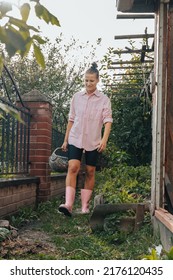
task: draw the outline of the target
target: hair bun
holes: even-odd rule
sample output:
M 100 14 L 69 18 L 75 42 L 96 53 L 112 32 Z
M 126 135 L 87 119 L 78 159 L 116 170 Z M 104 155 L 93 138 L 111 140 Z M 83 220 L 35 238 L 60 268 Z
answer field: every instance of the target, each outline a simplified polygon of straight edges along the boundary
M 94 62 L 90 65 L 92 66 L 87 70 L 86 71 L 87 74 L 96 74 L 97 79 L 99 79 L 99 72 L 97 68 L 98 67 L 96 62 Z
M 96 62 L 93 62 L 91 66 L 92 69 L 97 69 L 98 66 Z

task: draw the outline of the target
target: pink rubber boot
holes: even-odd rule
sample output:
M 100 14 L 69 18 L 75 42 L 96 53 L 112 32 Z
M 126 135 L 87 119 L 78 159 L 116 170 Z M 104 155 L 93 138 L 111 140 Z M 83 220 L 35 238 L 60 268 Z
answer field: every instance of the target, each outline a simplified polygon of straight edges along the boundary
M 66 189 L 65 200 L 65 204 L 61 204 L 59 207 L 59 211 L 63 213 L 66 216 L 70 216 L 71 218 L 72 214 L 72 209 L 75 198 L 75 195 L 76 189 L 70 186 L 67 186 Z
M 88 189 L 81 189 L 81 197 L 82 209 L 81 213 L 86 214 L 90 212 L 89 209 L 89 202 L 91 198 L 92 194 L 92 190 Z

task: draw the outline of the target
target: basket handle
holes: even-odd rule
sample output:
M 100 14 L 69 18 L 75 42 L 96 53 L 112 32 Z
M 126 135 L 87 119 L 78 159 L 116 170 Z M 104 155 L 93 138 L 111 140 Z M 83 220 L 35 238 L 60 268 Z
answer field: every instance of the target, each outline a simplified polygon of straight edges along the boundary
M 63 150 L 62 149 L 61 147 L 57 147 L 54 151 L 55 152 L 57 150 L 61 150 L 59 149 Z
M 53 154 L 55 153 L 56 155 L 56 151 L 61 150 L 62 152 L 66 152 L 67 151 L 63 151 L 62 148 L 63 147 L 58 147 L 53 151 L 52 155 Z

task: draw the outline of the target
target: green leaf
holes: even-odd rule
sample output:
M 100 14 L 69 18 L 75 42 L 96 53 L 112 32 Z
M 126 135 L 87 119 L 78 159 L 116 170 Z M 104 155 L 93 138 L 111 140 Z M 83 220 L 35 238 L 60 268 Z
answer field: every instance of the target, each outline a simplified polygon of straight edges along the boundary
M 17 50 L 12 44 L 8 43 L 7 45 L 6 43 L 6 50 L 8 54 L 10 57 L 14 56 L 17 51 Z
M 5 104 L 1 103 L 0 104 L 0 109 L 5 112 L 11 115 L 20 122 L 24 124 L 24 121 L 21 119 L 20 114 L 18 111 L 11 107 Z
M 29 4 L 28 3 L 24 3 L 20 8 L 20 11 L 23 21 L 27 22 L 25 21 L 27 21 L 29 16 L 30 10 L 31 9 Z
M 15 52 L 19 52 L 22 57 L 24 57 L 29 52 L 32 42 L 32 37 L 31 39 L 30 34 L 28 26 L 23 20 L 19 20 L 11 17 L 10 19 L 10 23 L 15 25 L 19 27 L 19 30 L 17 30 L 18 35 L 21 36 L 22 39 L 21 44 L 22 42 L 22 47 L 20 46 L 13 45 L 13 43 L 9 42 L 11 46 L 12 44 L 14 48 L 12 48 L 12 46 L 7 47 L 7 50 L 10 56 L 11 56 L 15 54 Z M 33 31 L 38 31 L 37 29 Z M 15 30 L 17 29 L 12 29 Z M 13 28 L 12 26 L 11 28 Z M 11 52 L 11 55 L 10 54 Z
M 28 42 L 28 37 L 27 40 L 23 37 L 23 33 L 19 30 L 19 31 L 14 28 L 11 26 L 10 25 L 8 29 L 6 29 L 7 39 L 5 43 L 5 46 L 9 56 L 11 57 L 17 52 L 25 53 L 26 49 L 26 45 Z
M 49 13 L 50 15 L 50 21 L 52 25 L 55 25 L 60 26 L 60 22 L 59 21 L 55 16 Z
M 22 56 L 20 57 L 25 57 L 29 52 L 32 44 L 33 42 L 32 38 L 30 37 L 28 37 L 26 41 L 25 48 L 25 50 L 23 51 L 19 51 L 19 54 Z
M 25 21 L 12 17 L 9 17 L 9 23 L 18 27 L 21 29 L 29 30 L 30 29 L 36 32 L 39 32 L 39 30 L 33 26 L 27 25 Z
M 0 40 L 2 43 L 6 43 L 7 41 L 7 36 L 5 28 L 0 26 Z
M 9 17 L 9 24 L 11 24 L 23 29 L 27 29 L 27 25 L 26 22 L 23 21 L 23 20 L 12 17 Z
M 35 12 L 37 17 L 42 18 L 43 10 L 43 6 L 39 4 L 38 3 L 35 7 Z
M 25 51 L 26 48 L 25 47 L 26 42 L 25 41 L 23 37 L 21 36 L 20 31 L 19 31 L 12 27 L 9 27 L 6 31 L 8 39 L 8 43 L 6 45 L 8 51 L 8 45 L 13 47 L 16 51 Z M 9 55 L 11 56 L 10 52 Z
M 43 5 L 37 4 L 36 4 L 35 8 L 35 12 L 37 17 L 44 20 L 47 23 L 52 23 L 50 24 L 54 25 L 60 26 L 60 24 L 57 18 L 48 11 Z
M 32 30 L 36 32 L 40 32 L 38 29 L 33 26 L 29 25 L 27 25 L 27 28 Z
M 20 32 L 20 34 L 25 41 L 29 41 L 31 39 L 30 34 L 30 32 L 28 30 L 22 29 L 18 32 Z
M 166 254 L 169 260 L 173 260 L 173 248 L 172 246 L 169 252 L 166 252 Z
M 33 44 L 34 48 L 34 53 L 37 63 L 43 68 L 45 68 L 45 62 L 44 57 L 39 47 L 35 44 Z
M 7 14 L 6 13 L 12 10 L 12 4 L 10 3 L 5 2 L 7 1 L 4 1 L 0 2 L 0 11 L 1 17 L 3 17 Z
M 40 44 L 44 44 L 47 42 L 40 37 L 41 36 L 35 35 L 31 38 L 34 40 L 35 40 Z

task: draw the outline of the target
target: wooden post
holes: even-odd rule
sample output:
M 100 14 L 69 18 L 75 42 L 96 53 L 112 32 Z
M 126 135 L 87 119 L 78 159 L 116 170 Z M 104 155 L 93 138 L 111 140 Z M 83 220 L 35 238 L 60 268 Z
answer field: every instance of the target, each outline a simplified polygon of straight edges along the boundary
M 145 210 L 145 204 L 137 204 L 136 211 L 135 223 L 134 230 L 138 230 L 141 226 L 143 222 L 144 218 Z

